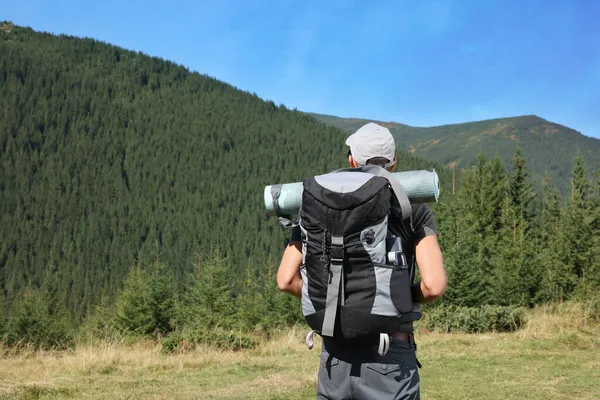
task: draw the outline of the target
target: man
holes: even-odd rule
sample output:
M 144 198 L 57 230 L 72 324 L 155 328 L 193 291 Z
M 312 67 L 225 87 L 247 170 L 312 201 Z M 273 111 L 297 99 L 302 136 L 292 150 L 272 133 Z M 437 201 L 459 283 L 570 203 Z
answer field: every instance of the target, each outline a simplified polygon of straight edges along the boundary
M 318 378 L 317 399 L 420 399 L 418 365 L 414 341 L 412 323 L 406 323 L 391 335 L 390 350 L 382 357 L 371 346 L 346 345 L 324 336 Z M 412 297 L 416 307 L 420 304 L 432 302 L 442 296 L 446 289 L 447 281 L 441 251 L 437 241 L 437 224 L 429 208 L 424 204 L 412 204 L 412 215 L 414 232 L 408 233 L 399 220 L 391 220 L 389 230 L 396 235 L 403 235 L 412 246 L 404 249 L 408 260 L 416 259 L 421 280 L 412 285 Z M 391 172 L 396 165 L 395 142 L 388 128 L 369 122 L 351 135 L 345 143 L 349 146 L 348 159 L 350 167 L 355 168 L 368 164 L 378 165 Z M 292 232 L 291 239 L 284 252 L 277 274 L 277 281 L 279 289 L 299 298 L 302 296 L 302 280 L 300 272 L 302 260 L 301 230 L 296 226 Z

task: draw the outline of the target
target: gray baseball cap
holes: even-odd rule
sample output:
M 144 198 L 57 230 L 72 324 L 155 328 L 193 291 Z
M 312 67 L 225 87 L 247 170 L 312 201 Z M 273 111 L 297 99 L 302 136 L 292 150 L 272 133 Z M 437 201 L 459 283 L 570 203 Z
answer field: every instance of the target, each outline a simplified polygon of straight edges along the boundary
M 352 156 L 357 163 L 364 166 L 368 160 L 375 157 L 384 157 L 391 162 L 385 165 L 388 167 L 394 165 L 394 160 L 396 148 L 395 141 L 390 131 L 386 128 L 375 123 L 370 122 L 360 128 L 354 133 L 348 137 L 345 143 L 349 146 Z

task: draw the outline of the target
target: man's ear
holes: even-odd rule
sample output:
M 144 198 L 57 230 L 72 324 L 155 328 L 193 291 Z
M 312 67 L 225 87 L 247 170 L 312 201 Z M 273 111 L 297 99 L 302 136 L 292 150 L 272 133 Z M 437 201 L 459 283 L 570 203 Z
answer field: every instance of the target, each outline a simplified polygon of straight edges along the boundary
M 393 162 L 395 163 L 391 166 L 387 168 L 388 172 L 392 172 L 396 166 L 397 162 L 396 156 L 394 156 Z

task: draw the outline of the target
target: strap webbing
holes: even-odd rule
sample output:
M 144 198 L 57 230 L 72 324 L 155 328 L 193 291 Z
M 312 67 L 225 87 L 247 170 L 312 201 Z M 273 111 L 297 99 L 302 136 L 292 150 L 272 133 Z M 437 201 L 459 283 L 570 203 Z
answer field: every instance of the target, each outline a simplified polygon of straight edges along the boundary
M 271 186 L 271 193 L 273 205 L 274 210 L 277 216 L 280 217 L 282 216 L 280 207 L 278 203 L 278 200 L 281 193 L 282 184 L 275 184 Z
M 271 186 L 271 193 L 273 205 L 274 210 L 278 219 L 279 224 L 285 228 L 292 227 L 292 228 L 298 225 L 297 220 L 296 222 L 292 221 L 291 216 L 282 215 L 281 209 L 279 205 L 279 198 L 281 194 L 282 184 L 275 184 Z
M 332 337 L 334 333 L 334 328 L 339 300 L 340 288 L 342 280 L 343 256 L 344 249 L 343 236 L 331 236 L 331 248 L 330 271 L 331 276 L 327 291 L 325 311 L 322 329 L 322 335 Z
M 409 218 L 412 213 L 412 207 L 409 200 L 405 190 L 398 181 L 390 172 L 385 169 L 375 165 L 366 165 L 361 167 L 365 172 L 368 172 L 378 176 L 385 177 L 389 182 L 392 188 L 401 209 L 402 220 Z

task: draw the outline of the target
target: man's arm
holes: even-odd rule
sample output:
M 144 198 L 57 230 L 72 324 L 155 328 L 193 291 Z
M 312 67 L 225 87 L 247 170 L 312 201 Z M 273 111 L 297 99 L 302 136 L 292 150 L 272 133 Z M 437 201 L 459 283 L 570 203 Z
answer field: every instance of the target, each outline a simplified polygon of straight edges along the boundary
M 277 274 L 277 282 L 279 289 L 295 296 L 301 299 L 302 283 L 302 279 L 300 274 L 300 270 L 302 259 L 301 242 L 295 241 L 290 241 L 285 249 Z
M 415 254 L 421 280 L 413 285 L 413 299 L 420 303 L 429 303 L 434 301 L 442 296 L 446 290 L 447 284 L 447 278 L 444 267 L 442 254 L 437 239 L 437 235 L 429 235 L 422 238 L 416 242 Z

